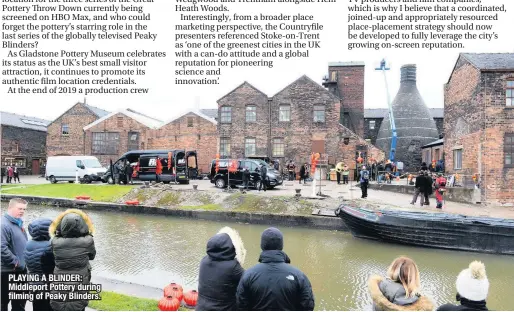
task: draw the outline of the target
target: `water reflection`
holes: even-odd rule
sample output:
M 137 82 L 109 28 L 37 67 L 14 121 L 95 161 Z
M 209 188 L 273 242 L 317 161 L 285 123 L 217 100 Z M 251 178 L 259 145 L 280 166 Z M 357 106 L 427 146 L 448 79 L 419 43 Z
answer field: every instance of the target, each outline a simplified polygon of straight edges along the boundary
M 284 250 L 290 256 L 292 263 L 306 273 L 311 281 L 315 293 L 317 310 L 369 310 L 371 300 L 367 290 L 367 278 L 374 273 L 383 275 L 394 258 L 400 255 L 407 255 L 416 261 L 421 272 L 423 291 L 438 304 L 455 301 L 455 281 L 458 273 L 474 260 L 480 260 L 485 263 L 490 284 L 488 303 L 490 309 L 513 310 L 512 283 L 514 279 L 514 257 L 500 256 L 400 246 L 353 238 L 350 233 L 281 227 L 285 237 Z M 207 240 L 224 226 L 229 225 L 238 230 L 245 244 L 247 255 L 244 267 L 248 268 L 256 263 L 260 252 L 260 236 L 266 226 L 221 223 L 157 216 L 136 215 L 121 213 L 88 211 L 96 227 L 95 243 L 97 250 L 97 259 L 91 262 L 96 275 L 160 288 L 173 281 L 183 284 L 186 289 L 197 288 L 197 279 L 200 259 L 204 256 Z M 53 218 L 65 209 L 29 206 L 26 216 L 26 222 L 41 217 Z

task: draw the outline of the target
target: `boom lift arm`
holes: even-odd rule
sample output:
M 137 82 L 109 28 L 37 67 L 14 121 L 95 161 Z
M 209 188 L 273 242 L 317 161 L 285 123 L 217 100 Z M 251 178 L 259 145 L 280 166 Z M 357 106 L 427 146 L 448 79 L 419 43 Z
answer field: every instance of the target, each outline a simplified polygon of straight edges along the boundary
M 391 146 L 389 156 L 389 160 L 392 162 L 396 161 L 395 160 L 395 156 L 397 141 L 397 134 L 393 112 L 387 80 L 386 73 L 387 70 L 390 70 L 390 68 L 386 67 L 386 63 L 385 59 L 383 59 L 380 64 L 380 68 L 374 68 L 383 72 L 387 96 L 387 101 L 388 105 L 390 122 L 390 126 L 392 134 Z

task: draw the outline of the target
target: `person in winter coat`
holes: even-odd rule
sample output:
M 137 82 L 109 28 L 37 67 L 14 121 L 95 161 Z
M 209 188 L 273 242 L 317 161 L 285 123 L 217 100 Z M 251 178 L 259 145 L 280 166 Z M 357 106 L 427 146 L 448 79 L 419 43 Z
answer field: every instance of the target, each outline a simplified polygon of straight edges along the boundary
M 95 259 L 96 251 L 93 237 L 94 231 L 93 223 L 87 214 L 78 209 L 68 209 L 57 217 L 52 223 L 49 229 L 50 234 L 52 237 L 51 243 L 55 259 L 54 275 L 65 274 L 78 274 L 82 276 L 82 282 L 67 282 L 64 284 L 89 284 L 91 280 L 91 266 L 89 261 Z M 88 304 L 88 300 L 80 300 L 66 301 L 55 299 L 51 299 L 50 303 L 53 310 L 62 311 L 83 311 Z M 83 294 L 83 291 L 75 291 L 75 293 Z M 53 282 L 57 284 L 61 284 L 64 282 Z
M 262 233 L 261 240 L 261 246 L 262 252 L 259 259 L 259 263 L 246 271 L 240 281 L 237 290 L 237 304 L 239 310 L 250 311 L 284 311 L 288 310 L 299 311 L 313 311 L 315 305 L 313 291 L 309 280 L 305 274 L 298 269 L 290 265 L 289 257 L 282 251 L 283 247 L 283 235 L 277 228 L 268 228 Z
M 413 205 L 415 204 L 417 200 L 419 195 L 421 194 L 421 196 L 420 205 L 423 206 L 424 198 L 424 192 L 425 180 L 424 171 L 420 171 L 418 175 L 415 179 L 415 192 L 412 200 L 411 203 Z
M 342 174 L 343 178 L 343 184 L 348 184 L 349 182 L 349 173 L 350 173 L 349 169 L 347 165 L 344 165 Z
M 305 163 L 305 164 L 301 166 L 300 171 L 300 175 L 299 184 L 303 183 L 302 182 L 303 179 L 305 185 L 305 182 L 306 184 L 305 180 L 307 176 L 308 169 L 307 168 L 307 163 Z
M 340 184 L 341 177 L 343 170 L 344 164 L 341 160 L 341 162 L 338 162 L 335 169 L 336 173 L 337 180 L 337 184 Z
M 30 274 L 35 274 L 40 276 L 45 275 L 48 281 L 48 276 L 53 273 L 55 265 L 50 241 L 49 228 L 52 222 L 52 219 L 41 218 L 43 219 L 37 219 L 31 222 L 28 227 L 29 234 L 33 238 L 27 243 L 24 255 L 27 268 Z M 33 305 L 33 311 L 51 311 L 50 300 L 44 298 L 40 300 L 34 298 Z M 36 284 L 42 284 L 46 282 L 33 282 Z
M 9 166 L 7 170 L 7 183 L 14 183 L 12 182 L 14 175 L 14 170 L 12 166 Z
M 462 271 L 457 277 L 456 286 L 457 291 L 456 300 L 460 302 L 460 305 L 449 304 L 445 304 L 436 309 L 439 311 L 488 311 L 486 304 L 486 300 L 488 295 L 489 285 L 484 264 L 478 261 L 473 261 L 468 268 Z
M 443 208 L 443 195 L 445 191 L 446 184 L 446 180 L 443 175 L 442 173 L 438 173 L 438 177 L 437 177 L 435 182 L 434 183 L 436 202 L 436 208 L 441 209 Z
M 433 180 L 431 176 L 429 171 L 425 171 L 424 180 L 424 185 L 423 189 L 424 199 L 425 200 L 424 205 L 430 206 L 429 197 L 433 192 Z
M 428 170 L 428 166 L 427 166 L 426 162 L 422 162 L 421 167 L 420 171 L 421 170 L 424 171 Z
M 233 311 L 237 310 L 236 299 L 236 290 L 244 271 L 241 265 L 244 263 L 246 252 L 242 241 L 238 233 L 233 229 L 229 227 L 224 227 L 215 236 L 211 237 L 207 243 L 207 255 L 201 260 L 199 273 L 197 311 Z
M 261 188 L 265 189 L 264 190 L 265 193 L 267 189 L 268 180 L 267 177 L 267 166 L 265 165 L 261 165 L 260 170 L 260 182 L 258 190 L 260 193 Z
M 24 311 L 26 300 L 13 300 L 9 299 L 9 275 L 13 275 L 15 278 L 19 278 L 19 276 L 27 273 L 25 261 L 24 253 L 28 238 L 23 226 L 23 218 L 27 205 L 25 200 L 18 198 L 13 198 L 10 201 L 6 212 L 2 218 L 1 227 L 1 311 L 7 311 L 9 302 L 11 302 L 11 307 L 13 311 Z
M 362 166 L 362 170 L 361 170 L 359 175 L 360 177 L 360 185 L 362 193 L 361 199 L 362 198 L 367 198 L 368 195 L 367 192 L 369 184 L 369 179 L 370 175 L 368 170 L 367 170 L 366 166 Z
M 432 302 L 426 297 L 419 294 L 420 284 L 420 280 L 419 271 L 416 264 L 412 259 L 405 257 L 399 257 L 394 260 L 388 269 L 386 278 L 375 275 L 371 277 L 368 282 L 368 287 L 372 298 L 374 311 L 429 311 L 433 310 L 434 306 Z

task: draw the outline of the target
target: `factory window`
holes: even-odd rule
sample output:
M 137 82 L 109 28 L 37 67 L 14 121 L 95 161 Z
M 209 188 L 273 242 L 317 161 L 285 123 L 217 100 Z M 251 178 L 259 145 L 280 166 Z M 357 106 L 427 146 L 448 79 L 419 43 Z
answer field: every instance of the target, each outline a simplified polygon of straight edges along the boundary
M 279 121 L 284 122 L 289 122 L 291 118 L 291 109 L 290 105 L 280 105 L 279 108 Z
M 230 139 L 228 138 L 221 138 L 220 141 L 220 155 L 222 158 L 225 157 L 229 157 L 230 155 Z
M 507 81 L 506 96 L 506 106 L 513 107 L 514 107 L 514 80 L 510 80 L 512 81 Z
M 231 123 L 231 107 L 227 106 L 225 106 L 221 108 L 221 123 Z
M 349 113 L 345 112 L 344 114 L 343 112 L 343 126 L 344 126 L 349 129 L 350 127 L 350 117 Z
M 457 149 L 453 151 L 453 158 L 454 168 L 455 170 L 462 169 L 462 158 L 463 152 L 462 154 L 462 149 Z
M 374 130 L 375 129 L 375 125 L 376 121 L 374 120 L 370 120 L 369 123 L 369 128 L 370 130 Z
M 24 158 L 5 158 L 2 165 L 5 167 L 8 166 L 15 166 L 19 168 L 26 168 L 26 159 Z
M 115 132 L 97 132 L 92 134 L 92 155 L 117 155 L 119 150 L 119 141 L 120 137 L 119 133 Z
M 61 132 L 63 136 L 65 136 L 69 135 L 69 125 L 67 124 L 62 124 L 61 128 Z
M 505 167 L 508 167 L 513 168 L 514 166 L 514 133 L 506 133 L 504 139 L 504 163 Z
M 139 133 L 135 132 L 129 132 L 128 135 L 128 151 L 137 150 L 139 146 Z
M 194 123 L 194 118 L 192 117 L 187 117 L 187 127 L 193 127 Z
M 337 81 L 337 73 L 336 71 L 332 71 L 331 74 L 331 81 Z
M 245 141 L 245 156 L 255 156 L 256 152 L 256 139 L 254 138 L 246 138 Z
M 250 106 L 246 106 L 246 122 L 256 122 L 256 106 L 252 105 L 248 105 Z
M 314 122 L 325 122 L 325 106 L 323 105 L 315 105 L 314 108 Z
M 122 128 L 124 125 L 124 120 L 123 116 L 119 116 L 118 118 L 117 116 L 117 127 Z
M 275 138 L 273 141 L 273 150 L 272 148 L 273 156 L 276 157 L 283 157 L 284 155 L 284 151 L 285 147 L 284 140 L 281 138 Z

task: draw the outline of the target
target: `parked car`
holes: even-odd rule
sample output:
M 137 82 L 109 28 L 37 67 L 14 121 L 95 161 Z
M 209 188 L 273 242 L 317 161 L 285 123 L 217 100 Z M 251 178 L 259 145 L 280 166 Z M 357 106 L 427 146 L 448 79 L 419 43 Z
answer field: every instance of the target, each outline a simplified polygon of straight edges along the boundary
M 246 166 L 250 172 L 250 182 L 249 186 L 259 189 L 260 179 L 259 180 L 261 166 L 267 166 L 268 189 L 272 189 L 277 186 L 282 185 L 283 181 L 278 171 L 264 161 L 259 159 L 241 159 L 237 160 L 238 164 L 236 172 L 231 172 L 229 173 L 227 168 L 229 160 L 227 159 L 219 159 L 219 170 L 216 174 L 216 160 L 212 160 L 210 170 L 209 180 L 219 188 L 225 188 L 229 183 L 231 187 L 243 184 L 243 170 Z
M 197 155 L 196 151 L 172 150 L 137 150 L 130 151 L 121 156 L 116 162 L 112 164 L 105 174 L 104 179 L 107 183 L 112 184 L 116 183 L 118 178 L 123 183 L 127 183 L 125 174 L 118 175 L 122 169 L 127 159 L 133 168 L 138 168 L 136 175 L 132 180 L 149 181 L 156 181 L 156 172 L 157 158 L 160 158 L 161 164 L 163 169 L 160 177 L 160 181 L 165 183 L 176 182 L 183 184 L 189 184 L 189 179 L 196 179 L 198 175 L 197 159 Z M 171 161 L 170 168 L 168 168 L 168 162 L 171 154 Z
M 101 181 L 107 169 L 103 167 L 97 158 L 93 156 L 53 156 L 48 157 L 45 172 L 45 179 L 53 183 L 57 183 L 59 181 L 66 181 L 71 182 L 75 181 L 77 177 L 81 182 L 90 183 L 93 181 Z

